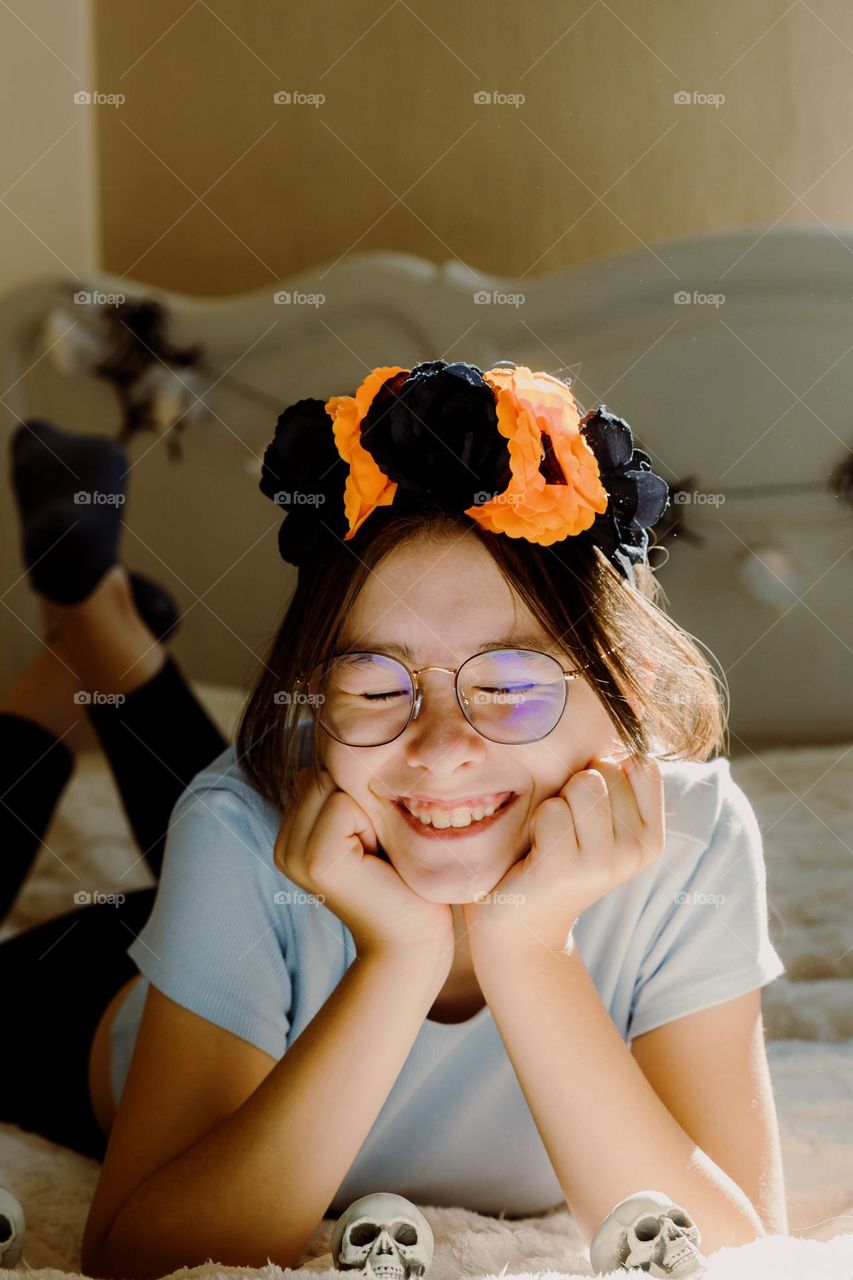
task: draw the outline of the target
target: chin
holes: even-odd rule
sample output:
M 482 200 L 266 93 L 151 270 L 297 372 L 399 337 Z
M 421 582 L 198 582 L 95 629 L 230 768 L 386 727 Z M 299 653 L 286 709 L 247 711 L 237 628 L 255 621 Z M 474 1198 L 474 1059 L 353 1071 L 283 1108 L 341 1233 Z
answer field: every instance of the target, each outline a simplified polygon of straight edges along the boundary
M 473 902 L 477 896 L 490 893 L 516 859 L 512 859 L 504 866 L 497 866 L 485 872 L 480 868 L 471 870 L 463 864 L 442 865 L 429 868 L 417 862 L 413 865 L 410 857 L 400 860 L 391 857 L 387 858 L 407 886 L 425 900 L 445 904 L 460 904 Z

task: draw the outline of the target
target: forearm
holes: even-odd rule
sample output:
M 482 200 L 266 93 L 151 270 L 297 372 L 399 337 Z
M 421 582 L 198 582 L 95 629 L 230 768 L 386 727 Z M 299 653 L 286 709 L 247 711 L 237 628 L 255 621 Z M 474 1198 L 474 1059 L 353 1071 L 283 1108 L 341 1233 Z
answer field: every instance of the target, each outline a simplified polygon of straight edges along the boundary
M 618 1202 L 643 1189 L 659 1189 L 688 1210 L 701 1229 L 703 1252 L 710 1253 L 723 1246 L 745 1243 L 765 1234 L 760 1218 L 741 1188 L 692 1141 L 651 1087 L 610 1018 L 576 948 L 570 955 L 540 947 L 473 957 L 478 980 L 488 1002 L 567 1201 L 588 1241 Z
M 437 957 L 409 953 L 398 956 L 357 957 L 325 1004 L 247 1101 L 194 1145 L 147 1178 L 128 1199 L 96 1253 L 93 1274 L 144 1280 L 212 1258 L 224 1264 L 264 1266 L 268 1257 L 282 1266 L 293 1265 L 321 1220 L 389 1094 L 447 973 Z

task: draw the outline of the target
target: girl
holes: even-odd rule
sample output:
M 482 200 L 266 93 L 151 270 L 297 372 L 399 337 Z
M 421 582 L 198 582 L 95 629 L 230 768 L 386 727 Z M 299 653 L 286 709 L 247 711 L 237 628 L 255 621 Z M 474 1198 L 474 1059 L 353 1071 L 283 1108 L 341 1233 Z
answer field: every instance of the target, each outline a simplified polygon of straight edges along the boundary
M 461 1204 L 488 1214 L 528 1215 L 568 1202 L 588 1239 L 617 1202 L 644 1187 L 661 1187 L 700 1223 L 704 1252 L 785 1227 L 781 1163 L 760 1018 L 760 988 L 784 970 L 768 936 L 761 832 L 723 757 L 724 719 L 713 671 L 693 642 L 658 608 L 646 533 L 666 508 L 667 487 L 633 443 L 628 425 L 601 406 L 583 417 L 565 382 L 506 363 L 491 370 L 439 362 L 373 370 L 353 395 L 298 402 L 283 412 L 264 458 L 261 491 L 288 512 L 278 534 L 282 558 L 300 567 L 297 586 L 245 708 L 234 746 L 216 742 L 204 713 L 131 602 L 125 572 L 116 564 L 76 602 L 44 605 L 64 653 L 95 688 L 125 694 L 123 703 L 87 706 L 147 858 L 159 869 L 154 827 L 169 828 L 155 902 L 130 894 L 121 914 L 94 907 L 49 925 L 64 974 L 42 988 L 75 1012 L 82 1029 L 36 1091 L 22 1082 L 21 1123 L 58 1133 L 61 1115 L 86 1108 L 80 1058 L 89 1034 L 92 1115 L 109 1140 L 83 1243 L 83 1267 L 93 1275 L 153 1276 L 212 1257 L 236 1265 L 295 1265 L 319 1222 L 370 1191 L 392 1190 L 422 1204 Z M 56 713 L 26 775 L 18 749 L 19 790 L 57 750 Z M 46 937 L 21 956 L 39 980 Z M 29 841 L 41 832 L 30 796 Z M 85 949 L 70 950 L 86 916 Z M 33 930 L 3 945 L 26 948 Z

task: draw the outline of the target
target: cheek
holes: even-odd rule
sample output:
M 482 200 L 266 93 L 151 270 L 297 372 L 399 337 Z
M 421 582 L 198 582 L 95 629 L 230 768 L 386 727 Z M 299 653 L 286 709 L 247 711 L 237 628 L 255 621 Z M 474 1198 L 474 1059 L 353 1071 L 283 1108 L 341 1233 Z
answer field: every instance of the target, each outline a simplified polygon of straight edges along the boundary
M 338 788 L 354 796 L 358 788 L 358 780 L 359 772 L 352 759 L 348 757 L 346 750 L 336 743 L 327 741 L 320 749 L 320 758 L 323 765 Z
M 590 689 L 578 689 L 578 696 L 568 705 L 563 718 L 555 730 L 538 744 L 532 744 L 531 753 L 525 764 L 534 783 L 536 803 L 558 792 L 570 776 L 586 767 L 590 759 L 608 754 L 620 744 L 616 728 L 596 695 Z
M 331 740 L 328 740 L 320 752 L 321 760 L 338 789 L 346 792 L 370 814 L 375 816 L 377 801 L 373 788 L 377 774 L 382 772 L 380 764 Z

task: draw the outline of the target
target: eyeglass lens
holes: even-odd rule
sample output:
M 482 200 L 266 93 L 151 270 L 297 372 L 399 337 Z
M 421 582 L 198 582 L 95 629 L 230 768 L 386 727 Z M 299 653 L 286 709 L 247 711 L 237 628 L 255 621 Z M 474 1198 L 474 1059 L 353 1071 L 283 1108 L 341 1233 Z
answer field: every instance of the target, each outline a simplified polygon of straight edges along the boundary
M 509 744 L 529 742 L 545 736 L 558 724 L 566 702 L 566 683 L 561 665 L 551 656 L 525 650 L 504 649 L 484 652 L 469 659 L 459 672 L 459 691 L 464 713 L 474 728 L 491 740 Z M 409 721 L 414 697 L 413 683 L 405 666 L 385 654 L 345 654 L 315 668 L 307 685 L 321 725 L 341 742 L 355 746 L 383 745 L 398 736 Z

